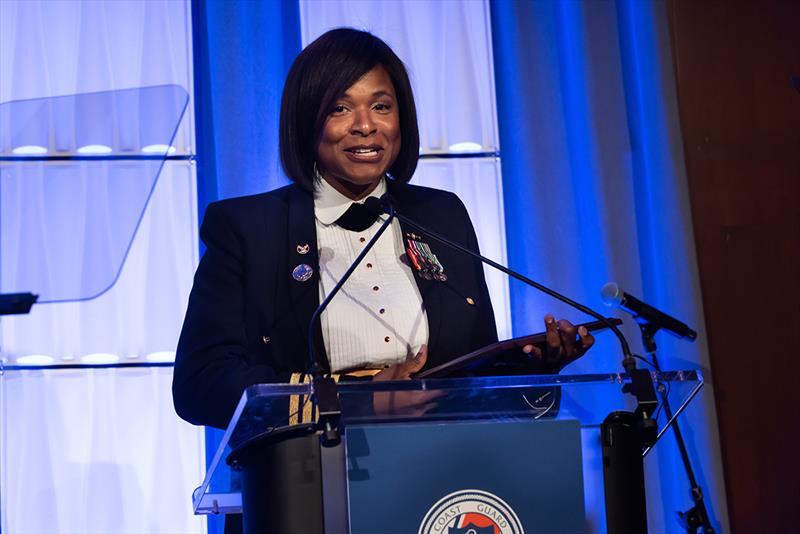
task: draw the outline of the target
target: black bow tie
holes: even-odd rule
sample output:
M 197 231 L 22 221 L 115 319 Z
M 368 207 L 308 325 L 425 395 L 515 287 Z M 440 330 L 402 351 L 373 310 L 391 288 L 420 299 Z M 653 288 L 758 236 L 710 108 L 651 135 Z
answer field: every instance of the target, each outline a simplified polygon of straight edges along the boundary
M 378 214 L 370 210 L 360 203 L 352 203 L 345 213 L 341 217 L 334 222 L 344 229 L 357 232 L 361 232 L 372 226 L 378 218 Z

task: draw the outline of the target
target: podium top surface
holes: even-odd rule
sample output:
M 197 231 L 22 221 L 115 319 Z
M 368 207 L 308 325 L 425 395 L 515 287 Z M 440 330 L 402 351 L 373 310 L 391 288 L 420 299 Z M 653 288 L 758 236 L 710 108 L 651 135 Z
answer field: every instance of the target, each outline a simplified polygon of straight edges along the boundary
M 363 381 L 339 383 L 338 389 L 343 427 L 353 426 L 427 422 L 443 424 L 471 421 L 498 421 L 577 420 L 583 428 L 599 427 L 608 414 L 617 411 L 635 411 L 637 404 L 636 397 L 624 391 L 631 380 L 626 372 L 575 375 L 544 375 L 410 380 L 381 382 Z M 292 428 L 309 427 L 318 417 L 311 384 L 257 384 L 245 390 L 202 484 L 193 495 L 194 513 L 235 513 L 241 508 L 238 490 L 232 489 L 230 472 L 226 462 L 231 452 L 281 439 Z M 671 410 L 664 410 L 660 403 L 654 415 L 659 438 L 703 386 L 703 377 L 699 370 L 650 372 L 655 389 L 668 398 Z

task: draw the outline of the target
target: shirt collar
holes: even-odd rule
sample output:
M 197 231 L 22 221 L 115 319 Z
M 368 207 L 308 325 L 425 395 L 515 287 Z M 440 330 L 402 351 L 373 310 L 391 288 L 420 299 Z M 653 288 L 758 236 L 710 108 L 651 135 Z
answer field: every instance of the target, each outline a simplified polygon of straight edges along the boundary
M 315 180 L 314 203 L 314 211 L 316 219 L 326 226 L 332 224 L 342 216 L 347 210 L 355 202 L 338 191 L 325 180 L 321 178 Z M 387 188 L 384 176 L 380 181 L 373 191 L 366 197 L 356 202 L 363 203 L 367 198 L 372 197 L 380 198 L 384 193 L 385 195 Z

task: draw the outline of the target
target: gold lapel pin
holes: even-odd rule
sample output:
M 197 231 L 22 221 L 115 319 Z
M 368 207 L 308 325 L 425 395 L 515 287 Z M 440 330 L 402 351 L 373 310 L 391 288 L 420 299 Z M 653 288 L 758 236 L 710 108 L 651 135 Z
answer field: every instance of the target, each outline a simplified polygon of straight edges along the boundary
M 301 246 L 299 243 L 296 247 L 296 250 L 298 254 L 303 255 L 307 254 L 310 250 L 310 248 L 309 244 L 302 244 Z

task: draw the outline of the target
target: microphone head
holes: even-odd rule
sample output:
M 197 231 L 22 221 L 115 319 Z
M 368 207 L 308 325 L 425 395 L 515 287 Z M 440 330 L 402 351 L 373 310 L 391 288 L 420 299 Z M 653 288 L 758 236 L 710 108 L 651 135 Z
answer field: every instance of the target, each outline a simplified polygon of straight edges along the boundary
M 600 294 L 601 294 L 601 298 L 604 304 L 610 307 L 617 307 L 621 304 L 623 297 L 623 292 L 615 282 L 607 282 L 602 288 Z

